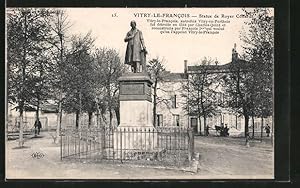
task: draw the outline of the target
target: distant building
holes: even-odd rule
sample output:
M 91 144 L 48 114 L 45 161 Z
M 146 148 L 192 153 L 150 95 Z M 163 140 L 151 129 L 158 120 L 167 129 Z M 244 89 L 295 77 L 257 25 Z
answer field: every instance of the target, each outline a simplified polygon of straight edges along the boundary
M 42 126 L 42 130 L 47 130 L 56 127 L 57 121 L 57 109 L 56 105 L 52 104 L 46 104 L 40 106 L 39 114 L 39 118 L 41 122 Z M 25 105 L 24 112 L 23 111 L 24 125 L 24 129 L 33 129 L 34 127 L 34 123 L 36 119 L 36 107 L 29 105 Z M 11 129 L 11 127 L 16 127 L 19 121 L 19 110 L 18 112 L 15 105 L 8 104 L 8 124 L 6 125 L 10 126 L 9 129 Z
M 181 126 L 188 127 L 188 116 L 184 110 L 183 105 L 186 99 L 181 97 L 182 91 L 182 84 L 185 84 L 187 81 L 185 73 L 173 73 L 167 72 L 164 76 L 164 81 L 159 83 L 158 84 L 158 88 L 157 93 L 158 97 L 157 102 L 157 117 L 156 126 L 173 126 L 177 127 Z
M 195 133 L 204 133 L 203 118 L 199 119 L 196 115 L 188 114 L 187 109 L 184 109 L 184 105 L 188 99 L 182 97 L 182 84 L 186 84 L 193 74 L 201 74 L 201 68 L 205 66 L 205 70 L 212 75 L 217 75 L 221 80 L 222 74 L 228 74 L 231 63 L 242 63 L 242 61 L 237 57 L 236 44 L 232 50 L 232 61 L 226 64 L 218 65 L 218 62 L 212 65 L 204 65 L 187 66 L 187 60 L 184 61 L 184 73 L 167 73 L 163 82 L 159 83 L 158 97 L 161 102 L 157 106 L 157 119 L 156 126 L 174 126 L 193 127 Z M 230 129 L 230 135 L 243 135 L 244 131 L 244 118 L 230 109 L 224 108 L 221 104 L 218 108 L 219 113 L 213 116 L 207 117 L 206 123 L 210 128 L 210 132 L 214 132 L 214 126 L 227 125 Z M 216 102 L 220 104 L 224 103 L 227 95 L 221 85 L 216 83 L 219 86 L 213 89 L 218 93 L 218 98 Z M 254 118 L 254 126 L 255 132 L 260 132 L 261 119 Z M 272 125 L 272 117 L 264 118 L 264 124 Z M 249 133 L 253 126 L 251 121 L 249 121 Z
M 42 130 L 54 130 L 57 128 L 58 114 L 58 106 L 54 104 L 41 104 L 39 109 L 39 118 L 41 122 L 42 126 Z M 34 128 L 34 123 L 36 119 L 36 107 L 30 105 L 26 105 L 23 113 L 24 129 L 28 130 Z M 7 113 L 8 117 L 7 122 L 7 130 L 13 130 L 17 131 L 18 130 L 17 126 L 19 121 L 20 121 L 19 116 L 19 112 L 16 108 L 16 105 L 9 104 Z M 67 113 L 63 111 L 62 120 L 61 124 L 62 128 L 75 127 L 76 115 L 75 113 Z M 81 116 L 81 126 L 88 127 L 88 114 L 84 113 Z M 109 118 L 109 114 L 107 113 L 101 116 L 102 123 L 108 124 Z M 91 126 L 97 126 L 96 119 L 95 113 L 91 121 Z M 117 120 L 114 113 L 112 123 L 115 126 L 117 126 Z
M 157 97 L 157 105 L 156 126 L 161 127 L 193 127 L 195 134 L 204 133 L 203 118 L 199 119 L 197 115 L 190 114 L 186 108 L 187 98 L 183 97 L 183 86 L 186 85 L 194 74 L 201 74 L 201 66 L 204 66 L 208 73 L 212 75 L 217 75 L 220 77 L 225 74 L 229 74 L 229 68 L 232 63 L 239 63 L 243 62 L 237 57 L 236 44 L 232 50 L 232 61 L 226 64 L 219 65 L 218 62 L 210 65 L 200 65 L 188 66 L 188 61 L 184 59 L 184 71 L 181 73 L 176 73 L 166 72 L 163 81 L 158 83 Z M 230 135 L 243 135 L 244 131 L 244 118 L 232 110 L 219 105 L 218 108 L 219 113 L 212 116 L 208 117 L 206 122 L 210 129 L 210 133 L 215 133 L 214 128 L 216 124 L 218 126 L 223 125 L 228 125 Z M 46 104 L 40 106 L 40 118 L 42 123 L 43 129 L 55 129 L 57 125 L 57 115 L 58 107 L 53 104 Z M 35 107 L 27 106 L 24 113 L 24 119 L 27 127 L 33 127 L 36 115 Z M 75 114 L 63 113 L 62 122 L 62 128 L 69 127 L 75 127 Z M 11 105 L 9 105 L 8 112 L 8 125 L 16 125 L 18 120 L 19 112 Z M 218 84 L 216 79 L 216 85 L 220 85 L 214 88 L 218 95 L 216 103 L 223 104 L 226 100 L 226 94 L 220 84 Z M 252 129 L 254 127 L 255 131 L 260 133 L 261 129 L 261 119 L 254 118 L 254 125 L 250 119 L 249 124 L 249 133 Z M 88 115 L 84 113 L 81 117 L 81 126 L 87 126 L 88 120 Z M 264 125 L 268 125 L 272 128 L 272 117 L 264 118 Z M 107 125 L 109 119 L 108 114 L 105 114 L 102 118 L 101 122 Z M 113 113 L 112 125 L 117 127 L 117 122 L 115 114 Z M 94 115 L 91 122 L 91 126 L 97 126 L 95 114 Z

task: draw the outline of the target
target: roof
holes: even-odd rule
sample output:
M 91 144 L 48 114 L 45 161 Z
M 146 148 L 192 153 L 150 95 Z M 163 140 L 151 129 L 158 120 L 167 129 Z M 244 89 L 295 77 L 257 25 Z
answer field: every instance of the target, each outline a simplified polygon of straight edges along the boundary
M 203 70 L 204 66 L 205 68 L 205 70 L 212 73 L 217 73 L 229 71 L 229 69 L 232 64 L 232 62 L 230 62 L 226 64 L 216 65 L 200 65 L 188 66 L 187 68 L 187 72 L 190 73 L 197 72 Z M 244 63 L 246 62 L 244 60 L 239 60 L 236 62 L 233 63 L 239 63 L 237 64 Z
M 171 81 L 182 80 L 187 79 L 187 75 L 184 73 L 172 73 L 168 71 L 163 75 L 164 80 L 167 81 Z
M 58 109 L 57 105 L 53 104 L 41 104 L 40 106 L 40 110 L 45 113 L 57 113 Z M 25 104 L 24 107 L 24 111 L 29 112 L 35 112 L 37 107 L 33 105 L 29 104 Z M 11 109 L 12 110 L 18 110 L 19 108 L 19 106 L 16 106 Z
M 41 107 L 41 111 L 43 111 L 45 113 L 57 113 L 58 109 L 57 105 L 53 104 L 43 104 Z
M 198 71 L 202 69 L 204 66 L 206 69 L 207 70 L 228 70 L 230 66 L 231 63 L 226 63 L 228 64 L 216 65 L 200 65 L 188 66 L 187 70 L 189 71 L 187 72 L 192 71 Z

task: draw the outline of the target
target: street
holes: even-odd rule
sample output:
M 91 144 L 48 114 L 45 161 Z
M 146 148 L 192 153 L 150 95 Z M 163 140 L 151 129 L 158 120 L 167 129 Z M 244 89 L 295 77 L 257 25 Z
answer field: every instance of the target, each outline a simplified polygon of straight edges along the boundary
M 244 138 L 216 137 L 205 137 L 195 136 L 195 152 L 200 152 L 200 159 L 198 169 L 198 173 L 194 173 L 160 167 L 149 167 L 137 166 L 124 163 L 100 162 L 96 163 L 88 162 L 60 161 L 60 149 L 59 144 L 54 144 L 53 140 L 48 132 L 42 132 L 40 138 L 29 138 L 24 145 L 26 147 L 21 149 L 17 148 L 18 144 L 16 140 L 7 141 L 6 148 L 6 175 L 8 179 L 20 179 L 24 178 L 37 179 L 228 179 L 226 178 L 235 179 L 239 178 L 246 179 L 253 179 L 257 178 L 264 179 L 268 179 L 273 177 L 273 151 L 270 139 L 262 142 L 256 141 L 250 141 L 250 147 L 246 147 Z M 34 153 L 42 154 L 38 158 Z

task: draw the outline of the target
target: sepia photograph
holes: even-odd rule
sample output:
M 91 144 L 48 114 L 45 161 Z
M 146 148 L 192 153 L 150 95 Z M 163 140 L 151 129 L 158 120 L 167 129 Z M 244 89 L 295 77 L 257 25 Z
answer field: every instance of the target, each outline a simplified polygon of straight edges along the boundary
M 22 179 L 64 179 L 79 180 L 96 179 L 154 180 L 185 179 L 205 179 L 209 180 L 222 179 L 274 179 L 274 151 L 276 124 L 274 124 L 274 8 L 269 7 L 235 8 L 64 8 L 43 8 L 15 7 L 6 9 L 5 16 L 6 62 L 6 95 L 5 156 L 5 174 L 7 180 Z

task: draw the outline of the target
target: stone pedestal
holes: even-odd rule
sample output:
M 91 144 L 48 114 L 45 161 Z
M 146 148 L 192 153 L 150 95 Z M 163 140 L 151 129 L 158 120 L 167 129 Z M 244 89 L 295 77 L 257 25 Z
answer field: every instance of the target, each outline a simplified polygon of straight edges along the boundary
M 151 88 L 152 82 L 149 77 L 146 73 L 128 73 L 119 78 L 120 88 L 119 101 L 120 99 L 120 127 L 153 127 L 153 107 L 151 93 Z
M 157 132 L 153 125 L 153 108 L 151 92 L 151 88 L 152 82 L 149 76 L 145 73 L 127 73 L 119 78 L 120 88 L 119 98 L 120 104 L 120 124 L 114 133 L 114 143 L 115 157 L 124 159 L 134 157 L 140 157 L 140 155 L 146 152 L 154 152 L 157 148 Z

